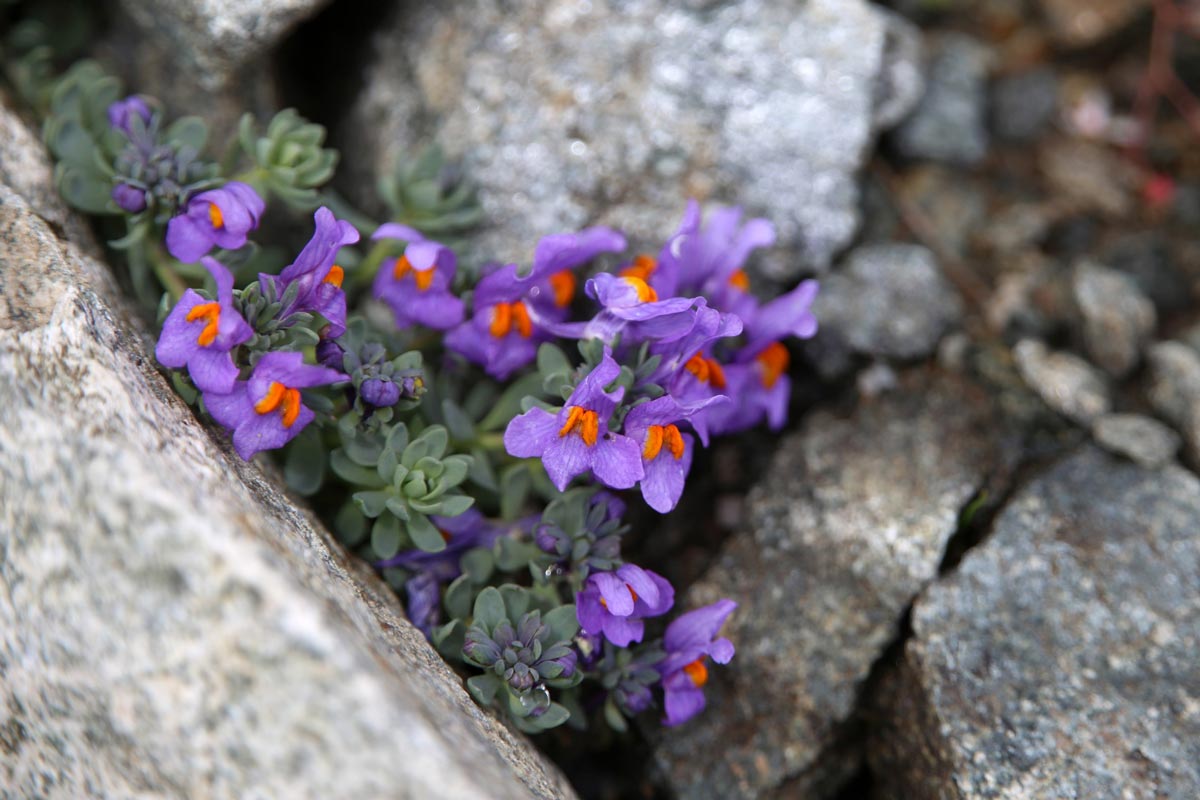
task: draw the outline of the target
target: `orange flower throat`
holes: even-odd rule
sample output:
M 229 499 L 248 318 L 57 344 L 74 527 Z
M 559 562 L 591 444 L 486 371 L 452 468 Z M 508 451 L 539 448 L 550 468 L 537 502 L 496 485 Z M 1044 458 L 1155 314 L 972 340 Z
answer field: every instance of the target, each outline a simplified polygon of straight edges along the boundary
M 219 324 L 220 304 L 216 302 L 198 304 L 190 310 L 185 318 L 187 322 L 205 321 L 205 325 L 196 341 L 202 346 L 208 346 L 212 344 L 218 334 Z
M 565 269 L 549 276 L 548 281 L 553 294 L 555 304 L 559 307 L 565 307 L 572 302 L 577 288 L 577 278 L 571 270 Z
M 786 372 L 790 362 L 790 354 L 784 345 L 778 342 L 773 342 L 755 357 L 761 369 L 761 381 L 763 386 L 768 389 L 772 388 L 782 374 Z
M 657 268 L 657 261 L 651 256 L 644 254 L 640 254 L 634 258 L 632 263 L 628 266 L 620 271 L 620 277 L 636 278 L 644 282 L 648 281 Z
M 705 384 L 710 384 L 717 389 L 722 389 L 726 387 L 725 375 L 722 366 L 714 359 L 704 357 L 697 353 L 685 364 L 685 368 L 695 376 L 698 381 Z
M 708 682 L 708 673 L 703 656 L 684 666 L 683 670 L 688 676 L 696 688 L 701 688 Z
M 522 338 L 530 338 L 532 334 L 532 323 L 526 306 L 523 301 L 516 301 L 511 303 L 498 303 L 493 306 L 493 314 L 489 329 L 492 336 L 498 339 L 503 337 L 516 330 Z
M 648 427 L 643 452 L 644 461 L 650 461 L 657 457 L 665 446 L 676 460 L 681 459 L 684 453 L 684 443 L 678 427 L 672 424 L 667 426 L 652 425 Z
M 289 428 L 293 425 L 298 417 L 301 407 L 301 399 L 299 389 L 289 388 L 278 382 L 271 382 L 266 393 L 262 399 L 255 404 L 254 409 L 258 414 L 263 415 L 280 410 L 284 427 Z
M 559 432 L 559 438 L 564 437 L 573 432 L 579 434 L 586 445 L 590 447 L 596 444 L 599 434 L 599 426 L 597 412 L 577 406 L 571 406 L 568 410 L 568 416 L 566 421 Z
M 224 226 L 223 214 L 220 208 L 215 204 L 209 202 L 208 212 L 209 218 L 213 228 L 216 230 L 221 230 Z
M 432 284 L 436 267 L 424 271 L 416 270 L 406 256 L 402 255 L 397 260 L 394 267 L 393 273 L 395 280 L 400 280 L 411 273 L 419 291 L 425 291 L 429 289 Z

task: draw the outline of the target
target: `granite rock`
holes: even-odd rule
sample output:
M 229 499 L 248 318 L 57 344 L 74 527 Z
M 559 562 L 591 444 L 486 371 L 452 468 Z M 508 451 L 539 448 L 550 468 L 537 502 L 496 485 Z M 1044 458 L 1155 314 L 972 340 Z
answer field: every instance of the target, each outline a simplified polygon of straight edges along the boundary
M 1188 455 L 1196 463 L 1200 464 L 1200 353 L 1180 342 L 1168 341 L 1153 345 L 1147 353 L 1150 370 L 1149 400 L 1155 411 L 1161 418 L 1173 426 L 1182 434 Z
M 960 34 L 949 34 L 933 43 L 928 71 L 926 92 L 914 111 L 896 131 L 892 137 L 898 151 L 905 157 L 965 165 L 977 164 L 986 155 L 988 144 L 986 121 L 987 99 L 987 76 L 990 54 L 986 47 L 970 37 Z
M 368 204 L 375 177 L 432 140 L 466 161 L 467 172 L 478 184 L 486 218 L 496 222 L 477 237 L 474 257 L 527 262 L 538 237 L 591 224 L 611 224 L 627 231 L 636 247 L 656 249 L 675 228 L 688 196 L 744 205 L 752 213 L 768 216 L 779 228 L 781 249 L 766 256 L 759 268 L 780 279 L 823 268 L 852 238 L 859 224 L 857 174 L 871 148 L 878 125 L 902 116 L 911 100 L 914 69 L 903 54 L 910 30 L 864 0 L 814 0 L 784 5 L 758 0 L 678 4 L 660 0 L 555 0 L 541 5 L 478 0 L 425 7 L 398 14 L 375 35 L 363 92 L 337 132 L 348 169 L 346 187 Z
M 1058 77 L 1052 68 L 1040 67 L 998 79 L 993 88 L 991 99 L 991 117 L 992 129 L 1000 139 L 1015 142 L 1029 142 L 1034 140 L 1053 120 L 1059 109 Z
M 882 681 L 881 710 L 868 753 L 880 797 L 900 800 L 1010 798 L 1182 798 L 1200 795 L 1200 693 L 1194 657 L 1200 645 L 1200 538 L 1200 480 L 1178 466 L 1149 470 L 1087 447 L 1033 480 L 1000 514 L 986 543 L 970 551 L 953 574 L 934 585 L 914 604 L 912 631 L 897 668 Z
M 655 756 L 672 790 L 687 798 L 828 797 L 859 765 L 862 755 L 846 732 L 861 688 L 872 665 L 898 633 L 901 617 L 916 593 L 936 576 L 948 541 L 957 530 L 960 510 L 984 487 L 1001 492 L 1018 451 L 1012 431 L 994 405 L 994 393 L 956 375 L 916 370 L 901 376 L 898 387 L 861 406 L 846 420 L 823 411 L 808 417 L 800 430 L 784 438 L 762 481 L 749 494 L 746 528 L 728 542 L 708 572 L 678 602 L 689 609 L 728 596 L 740 604 L 724 630 L 739 649 L 730 667 L 710 671 L 709 706 L 702 721 L 656 734 Z
M 106 267 L 60 236 L 32 202 L 46 186 L 31 178 L 20 194 L 0 184 L 0 565 L 0 797 L 455 797 L 558 798 L 575 796 L 562 778 L 532 747 L 470 701 L 459 680 L 406 619 L 396 597 L 365 566 L 349 557 L 311 515 L 298 508 L 258 466 L 243 462 L 200 424 L 154 368 L 143 327 L 129 316 Z M 12 150 L 0 149 L 0 175 L 13 175 Z M 18 154 L 25 159 L 45 159 L 33 146 Z
M 1019 372 L 1027 384 L 1053 410 L 1078 423 L 1086 426 L 1111 409 L 1111 389 L 1105 376 L 1080 357 L 1066 351 L 1052 351 L 1039 341 L 1027 339 L 1018 343 L 1013 352 Z
M 1154 304 L 1143 294 L 1134 280 L 1125 274 L 1095 263 L 1082 262 L 1075 267 L 1073 278 L 1073 293 L 1082 317 L 1082 337 L 1084 346 L 1092 361 L 1115 378 L 1125 377 L 1139 364 L 1142 350 L 1155 330 L 1157 317 Z
M 922 246 L 906 244 L 872 244 L 854 249 L 840 268 L 824 280 L 813 311 L 821 322 L 821 329 L 809 353 L 821 353 L 829 341 L 842 340 L 854 351 L 873 356 L 900 359 L 918 359 L 933 353 L 941 337 L 961 322 L 963 310 L 958 294 L 944 278 L 932 253 Z
M 1155 419 L 1137 414 L 1107 414 L 1097 419 L 1093 427 L 1093 434 L 1098 444 L 1113 453 L 1124 456 L 1147 468 L 1157 468 L 1173 460 L 1181 445 L 1181 439 L 1174 431 Z

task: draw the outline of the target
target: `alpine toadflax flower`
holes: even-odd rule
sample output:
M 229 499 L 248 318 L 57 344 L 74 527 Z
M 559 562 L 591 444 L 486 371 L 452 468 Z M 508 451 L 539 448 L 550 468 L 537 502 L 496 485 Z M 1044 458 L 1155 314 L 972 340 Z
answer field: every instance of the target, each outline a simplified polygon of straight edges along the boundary
M 344 246 L 356 243 L 359 239 L 358 231 L 347 221 L 338 220 L 328 208 L 322 206 L 314 214 L 315 231 L 313 236 L 293 262 L 277 277 L 260 274 L 260 282 L 264 284 L 271 282 L 276 286 L 277 296 L 284 296 L 290 287 L 295 286 L 295 299 L 277 315 L 283 319 L 296 312 L 310 312 L 320 314 L 329 324 L 329 329 L 323 335 L 330 339 L 340 336 L 346 329 L 346 299 L 342 286 L 344 271 L 336 262 L 339 251 Z
M 706 703 L 703 688 L 708 679 L 707 658 L 719 664 L 729 663 L 735 652 L 733 644 L 726 638 L 716 638 L 719 630 L 737 605 L 733 600 L 724 599 L 704 607 L 685 613 L 668 625 L 662 642 L 668 656 L 656 666 L 663 677 L 665 724 L 671 726 L 682 724 L 702 711 Z
M 189 199 L 183 213 L 172 218 L 168 224 L 166 239 L 167 249 L 173 257 L 184 263 L 193 263 L 210 251 L 214 245 L 229 250 L 235 250 L 245 245 L 248 233 L 256 228 L 265 209 L 264 201 L 249 185 L 231 180 L 220 188 L 202 192 Z
M 462 322 L 464 311 L 463 302 L 450 291 L 456 272 L 457 260 L 452 250 L 441 243 L 427 239 L 415 229 L 395 223 L 380 225 L 372 240 L 397 239 L 407 243 L 403 254 L 397 258 L 384 260 L 373 284 L 374 296 L 391 306 L 398 327 L 406 327 L 415 324 L 438 330 L 448 330 Z
M 655 573 L 632 564 L 624 564 L 614 572 L 601 572 L 591 574 L 576 597 L 576 614 L 583 632 L 594 635 L 602 634 L 613 644 L 623 648 L 633 642 L 640 642 L 644 635 L 644 618 L 658 616 L 670 610 L 674 602 L 674 589 L 666 579 Z
M 315 413 L 303 405 L 299 390 L 344 381 L 348 376 L 329 368 L 304 364 L 301 352 L 269 352 L 259 360 L 248 380 L 236 382 L 231 392 L 222 394 L 206 392 L 203 397 L 206 409 L 219 423 L 233 431 L 233 444 L 240 456 L 248 461 L 259 451 L 281 447 L 293 438 L 315 418 Z
M 727 403 L 729 398 L 719 395 L 687 406 L 681 405 L 672 395 L 665 395 L 654 400 L 634 406 L 625 417 L 624 433 L 636 442 L 641 442 L 644 477 L 640 482 L 641 492 L 649 505 L 661 513 L 667 513 L 678 503 L 692 462 L 694 439 L 689 433 L 680 430 L 679 425 L 707 412 L 710 407 Z
M 232 391 L 239 372 L 232 359 L 231 350 L 249 339 L 254 333 L 233 304 L 234 277 L 227 268 L 213 258 L 203 258 L 202 263 L 215 280 L 217 300 L 209 301 L 192 289 L 186 291 L 166 319 L 156 347 L 156 357 L 162 365 L 173 368 L 187 368 L 193 383 L 200 391 L 222 394 Z
M 513 419 L 505 430 L 504 443 L 508 453 L 521 458 L 540 457 L 551 481 L 562 492 L 574 477 L 590 470 L 598 480 L 612 488 L 630 488 L 643 478 L 641 449 L 633 439 L 610 431 L 608 423 L 625 390 L 621 386 L 610 392 L 604 389 L 618 377 L 621 370 L 607 349 L 603 359 L 575 388 L 564 407 L 555 414 L 536 407 Z

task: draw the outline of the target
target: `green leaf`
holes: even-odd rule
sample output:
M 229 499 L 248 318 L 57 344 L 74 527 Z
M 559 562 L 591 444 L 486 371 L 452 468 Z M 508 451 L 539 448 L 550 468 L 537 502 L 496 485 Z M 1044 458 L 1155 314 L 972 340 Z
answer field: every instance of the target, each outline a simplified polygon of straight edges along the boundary
M 476 486 L 494 492 L 499 492 L 498 482 L 490 460 L 482 447 L 478 447 L 472 450 L 472 459 L 468 474 L 469 478 Z
M 353 499 L 362 513 L 369 518 L 375 518 L 381 515 L 388 506 L 388 501 L 391 496 L 388 491 L 362 491 L 354 494 Z
M 500 515 L 503 520 L 514 520 L 522 513 L 532 484 L 528 467 L 524 462 L 509 466 L 501 473 L 500 486 Z
M 528 611 L 532 598 L 528 590 L 514 584 L 504 584 L 498 588 L 504 601 L 508 618 L 515 626 L 522 616 Z
M 538 717 L 534 718 L 536 726 L 542 730 L 547 730 L 558 726 L 564 723 L 570 718 L 570 714 L 565 707 L 557 703 L 551 703 L 550 707 Z
M 543 379 L 539 373 L 530 373 L 519 378 L 506 389 L 489 412 L 478 424 L 478 430 L 486 432 L 491 432 L 507 426 L 511 419 L 521 413 L 521 401 L 528 396 L 541 396 Z
M 472 614 L 472 602 L 475 595 L 475 587 L 472 583 L 469 574 L 464 573 L 449 584 L 444 599 L 444 606 L 449 616 L 461 619 L 465 619 Z
M 289 445 L 286 455 L 284 468 L 285 480 L 292 490 L 303 496 L 315 494 L 322 484 L 325 472 L 325 450 L 322 444 L 319 426 L 312 425 L 304 429 Z
M 446 542 L 441 533 L 425 514 L 412 511 L 406 524 L 407 531 L 415 546 L 426 552 L 439 552 L 445 549 Z
M 501 685 L 499 678 L 490 674 L 472 676 L 466 682 L 469 693 L 484 707 L 491 705 Z
M 615 731 L 619 733 L 623 733 L 628 729 L 628 725 L 624 717 L 620 712 L 616 705 L 614 700 L 610 697 L 604 706 L 604 717 L 608 725 Z
M 460 406 L 448 399 L 444 399 L 441 405 L 443 417 L 447 428 L 452 438 L 458 441 L 470 441 L 475 437 L 474 424 Z
M 570 641 L 576 636 L 579 630 L 579 625 L 576 614 L 576 608 L 574 604 L 558 606 L 543 616 L 543 622 L 550 630 L 555 640 L 560 641 Z
M 490 634 L 501 621 L 507 619 L 504 600 L 499 590 L 494 587 L 486 587 L 479 594 L 475 600 L 472 612 L 473 622 L 481 627 Z
M 475 501 L 473 497 L 461 494 L 448 496 L 442 499 L 439 504 L 437 515 L 445 517 L 455 517 L 460 515 L 472 507 Z
M 400 522 L 396 517 L 390 514 L 384 513 L 379 516 L 372 529 L 371 546 L 379 559 L 390 559 L 398 553 L 402 544 Z
M 347 502 L 340 509 L 334 520 L 334 527 L 340 539 L 348 545 L 353 546 L 361 542 L 367 531 L 367 521 L 355 503 Z
M 474 548 L 465 553 L 460 560 L 460 566 L 463 572 L 474 584 L 483 584 L 489 579 L 494 569 L 494 558 L 490 550 L 483 548 Z
M 376 470 L 370 469 L 355 462 L 348 456 L 344 448 L 339 448 L 330 454 L 330 467 L 337 476 L 351 485 L 372 488 L 379 488 L 387 485 L 380 477 Z
M 164 132 L 165 138 L 170 141 L 193 148 L 198 153 L 203 152 L 208 139 L 208 127 L 202 118 L 194 116 L 185 116 L 174 121 Z
M 462 661 L 462 649 L 465 643 L 466 627 L 460 619 L 454 619 L 446 624 L 433 629 L 432 634 L 433 643 L 443 657 L 449 660 Z

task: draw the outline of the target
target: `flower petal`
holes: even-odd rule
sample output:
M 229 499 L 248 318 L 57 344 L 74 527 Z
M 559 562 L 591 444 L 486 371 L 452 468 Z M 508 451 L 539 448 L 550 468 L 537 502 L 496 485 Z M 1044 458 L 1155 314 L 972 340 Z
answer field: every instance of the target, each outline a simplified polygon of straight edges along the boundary
M 702 712 L 706 705 L 706 700 L 702 690 L 694 687 L 683 687 L 673 689 L 668 687 L 664 692 L 664 707 L 665 715 L 664 724 L 668 726 L 675 726 L 686 722 Z
M 737 605 L 733 600 L 723 599 L 714 603 L 686 613 L 677 618 L 668 626 L 664 636 L 664 646 L 668 652 L 705 651 L 716 634 Z
M 619 434 L 607 434 L 600 439 L 592 449 L 591 458 L 591 465 L 594 476 L 610 488 L 621 489 L 631 488 L 644 477 L 640 446 L 630 438 Z
M 562 424 L 557 416 L 537 407 L 534 407 L 510 421 L 503 436 L 506 450 L 509 454 L 519 458 L 542 457 L 550 446 L 560 438 L 558 434 Z
M 229 352 L 200 346 L 188 360 L 188 371 L 195 386 L 203 392 L 211 392 L 217 394 L 226 394 L 232 391 L 240 371 L 234 364 Z
M 172 218 L 167 225 L 166 243 L 169 253 L 181 262 L 187 264 L 196 262 L 212 248 L 214 238 L 210 230 L 186 214 L 182 214 Z

